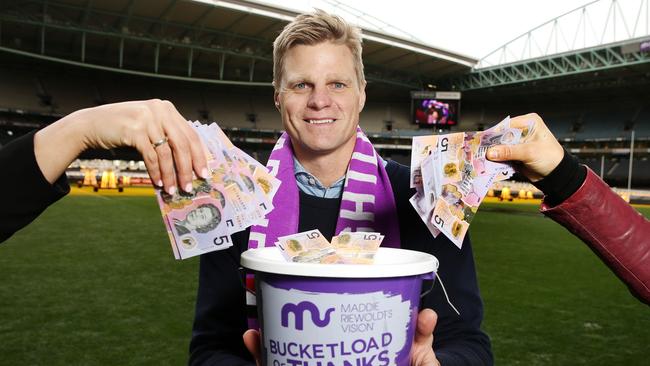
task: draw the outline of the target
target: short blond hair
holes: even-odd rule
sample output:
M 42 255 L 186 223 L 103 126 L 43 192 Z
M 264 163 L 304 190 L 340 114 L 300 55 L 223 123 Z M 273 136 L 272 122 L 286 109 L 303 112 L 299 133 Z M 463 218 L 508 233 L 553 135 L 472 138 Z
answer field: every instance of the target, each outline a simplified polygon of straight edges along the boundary
M 314 13 L 299 14 L 294 20 L 285 26 L 283 30 L 273 43 L 273 84 L 276 90 L 280 89 L 283 75 L 284 58 L 288 50 L 297 45 L 316 45 L 328 41 L 337 44 L 346 45 L 352 54 L 359 88 L 362 88 L 365 83 L 364 68 L 362 58 L 362 36 L 359 28 L 348 23 L 340 17 L 318 9 Z

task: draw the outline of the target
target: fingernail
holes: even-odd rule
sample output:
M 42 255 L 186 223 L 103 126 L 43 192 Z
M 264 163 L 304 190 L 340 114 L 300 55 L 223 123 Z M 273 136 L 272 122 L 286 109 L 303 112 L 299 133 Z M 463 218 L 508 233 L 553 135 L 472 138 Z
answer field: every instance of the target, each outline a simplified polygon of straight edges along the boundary
M 488 149 L 488 158 L 491 159 L 498 159 L 499 155 L 498 150 L 494 149 L 490 149 L 489 151 Z
M 205 179 L 209 178 L 208 177 L 208 172 L 207 168 L 203 168 L 201 171 L 201 177 Z
M 192 183 L 187 183 L 184 190 L 187 192 L 192 192 L 192 187 L 193 189 Z
M 156 184 L 158 187 L 162 187 L 163 185 L 163 184 L 162 180 L 158 180 L 156 183 Z
M 174 195 L 176 192 L 177 191 L 175 186 L 171 186 L 168 190 L 168 192 L 170 195 Z

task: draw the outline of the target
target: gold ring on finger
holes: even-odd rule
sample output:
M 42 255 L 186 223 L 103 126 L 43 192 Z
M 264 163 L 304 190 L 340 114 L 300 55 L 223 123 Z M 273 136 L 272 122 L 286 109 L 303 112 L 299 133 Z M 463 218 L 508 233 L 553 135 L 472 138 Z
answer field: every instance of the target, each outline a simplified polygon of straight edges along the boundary
M 157 141 L 152 143 L 152 145 L 154 149 L 168 142 L 168 137 L 165 136 L 165 137 Z

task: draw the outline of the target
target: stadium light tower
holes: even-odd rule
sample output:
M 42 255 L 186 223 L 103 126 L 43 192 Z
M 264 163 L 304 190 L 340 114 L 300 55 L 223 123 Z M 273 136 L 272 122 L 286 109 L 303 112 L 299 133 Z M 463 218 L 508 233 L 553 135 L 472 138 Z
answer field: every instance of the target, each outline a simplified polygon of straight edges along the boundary
M 633 128 L 631 132 L 630 153 L 629 160 L 628 173 L 627 192 L 628 202 L 631 196 L 631 184 L 633 165 L 634 148 L 635 132 Z

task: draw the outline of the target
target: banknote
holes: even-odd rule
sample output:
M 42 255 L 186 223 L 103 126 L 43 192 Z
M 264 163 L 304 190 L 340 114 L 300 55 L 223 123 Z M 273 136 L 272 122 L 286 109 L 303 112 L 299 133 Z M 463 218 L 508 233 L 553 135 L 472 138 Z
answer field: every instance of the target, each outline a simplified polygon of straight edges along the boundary
M 207 125 L 197 122 L 188 122 L 195 130 L 204 143 L 205 148 L 204 152 L 208 161 L 209 178 L 205 179 L 193 178 L 191 192 L 179 190 L 172 196 L 161 189 L 157 189 L 157 198 L 163 219 L 170 241 L 176 259 L 183 259 L 217 250 L 222 250 L 232 246 L 231 235 L 259 222 L 273 209 L 273 198 L 279 187 L 280 181 L 269 173 L 267 168 L 234 145 L 216 123 Z
M 409 201 L 416 211 L 421 219 L 424 223 L 434 238 L 440 234 L 440 230 L 434 225 L 431 222 L 432 209 L 428 209 L 428 205 L 425 204 L 424 199 L 425 199 L 423 193 L 418 190 L 415 195 L 410 198 Z
M 343 232 L 338 235 L 333 237 L 331 243 L 340 259 L 341 263 L 346 264 L 372 264 L 374 261 L 374 257 L 384 237 L 381 233 L 371 232 Z
M 246 217 L 245 221 L 258 221 L 273 209 L 272 200 L 280 185 L 280 181 L 269 173 L 266 167 L 241 150 L 234 146 L 216 124 L 207 126 L 205 134 L 211 137 L 208 144 L 214 155 L 228 171 L 233 174 L 228 175 L 224 175 L 224 179 L 229 179 L 248 194 L 255 196 L 254 203 L 256 204 L 240 206 L 247 211 L 239 213 Z
M 232 245 L 232 241 L 227 229 L 223 211 L 215 199 L 209 196 L 201 196 L 193 199 L 190 204 L 181 209 L 175 209 L 169 212 L 165 217 L 173 235 L 174 239 L 175 250 L 179 255 L 179 259 L 183 259 L 197 255 L 214 251 L 226 249 Z
M 461 132 L 439 136 L 437 150 L 440 154 L 440 161 L 442 176 L 442 184 L 459 181 L 462 177 L 462 173 L 468 161 L 467 161 L 464 150 L 465 134 Z
M 280 250 L 285 259 L 292 262 L 323 263 L 330 263 L 340 261 L 336 254 L 336 250 L 326 238 L 322 234 L 318 229 L 308 231 L 290 235 L 279 237 L 275 244 Z
M 444 200 L 439 200 L 437 203 L 432 216 L 432 223 L 453 243 L 460 248 L 462 247 L 462 243 L 470 224 L 459 217 L 463 215 L 462 210 L 452 205 L 450 205 Z
M 413 137 L 412 142 L 410 180 L 410 187 L 414 188 L 422 185 L 422 181 L 420 167 L 421 161 L 428 156 L 430 151 L 438 144 L 438 136 L 434 135 L 428 135 L 426 136 L 417 136 Z
M 382 234 L 375 232 L 343 232 L 332 238 L 331 243 L 326 239 L 318 229 L 280 237 L 275 244 L 287 261 L 305 263 L 338 264 L 372 264 L 376 253 L 384 238 Z
M 431 152 L 431 154 L 424 159 L 421 164 L 422 187 L 417 189 L 422 192 L 422 198 L 419 202 L 427 212 L 432 210 L 435 205 L 435 202 L 440 192 L 439 191 L 441 179 L 440 172 L 441 174 L 439 155 L 439 151 L 436 150 Z
M 242 152 L 231 144 L 225 144 L 222 136 L 214 131 L 222 131 L 215 125 L 210 125 L 203 131 L 205 136 L 209 136 L 206 144 L 214 157 L 216 162 L 211 166 L 212 171 L 217 173 L 215 179 L 225 185 L 229 194 L 229 199 L 233 202 L 235 210 L 233 220 L 235 224 L 234 229 L 240 231 L 263 218 L 266 214 L 272 210 L 272 196 L 264 194 L 262 188 L 255 184 L 251 167 L 241 156 Z M 279 187 L 279 180 L 275 179 L 272 184 Z
M 495 182 L 510 178 L 515 172 L 510 164 L 490 161 L 486 156 L 489 148 L 496 145 L 511 145 L 519 143 L 533 131 L 533 122 L 515 127 L 510 124 L 509 116 L 486 131 L 464 132 L 431 136 L 419 136 L 413 139 L 411 163 L 411 186 L 416 188 L 416 192 L 410 199 L 411 204 L 434 237 L 442 232 L 457 246 L 461 246 L 468 228 L 491 185 Z

